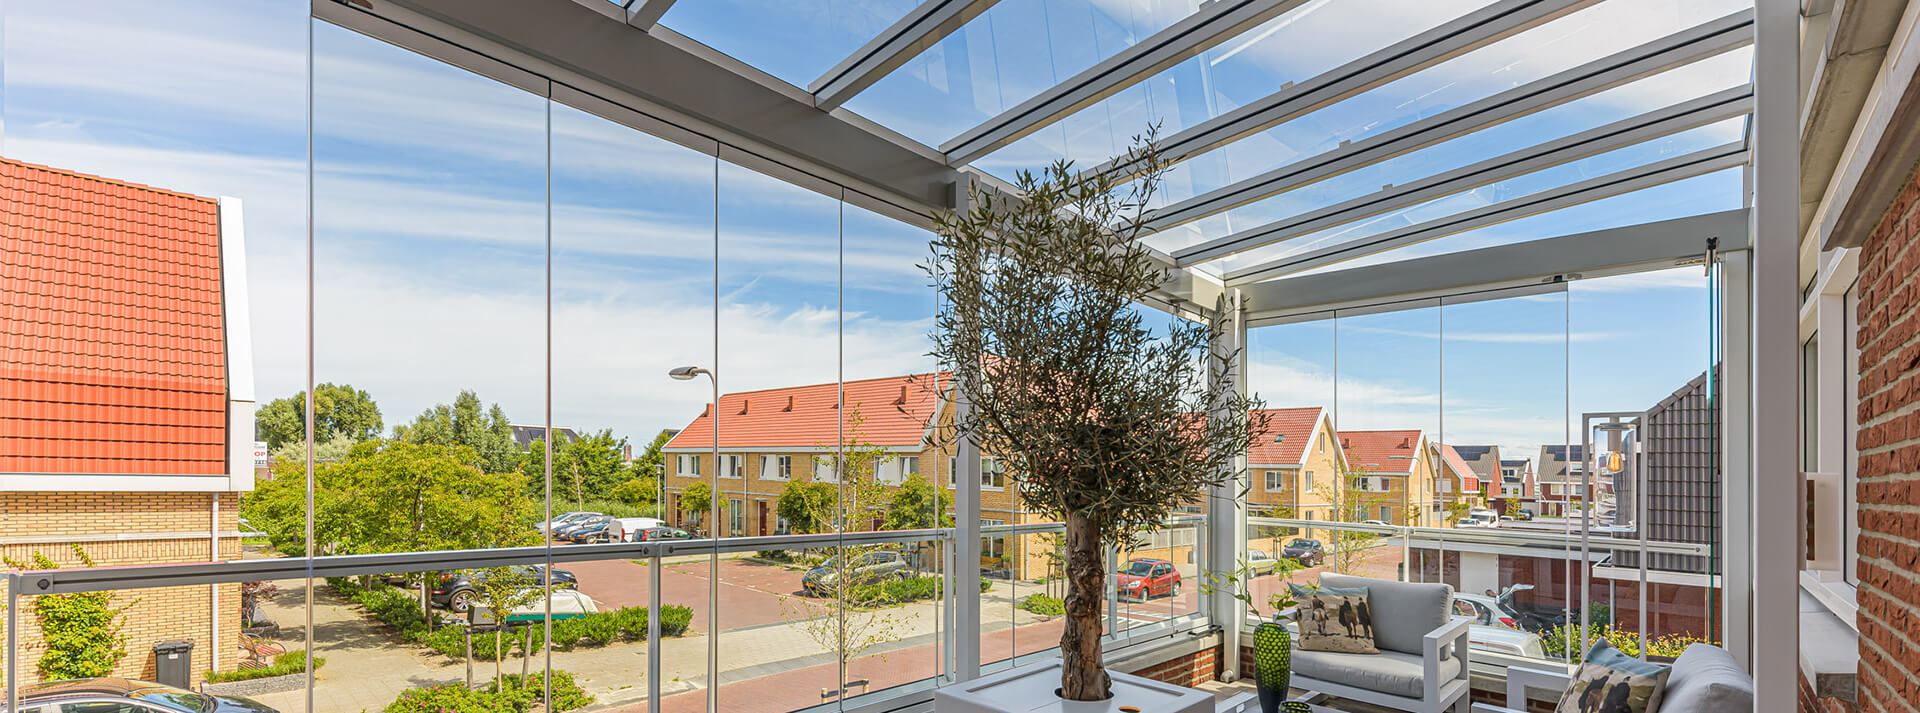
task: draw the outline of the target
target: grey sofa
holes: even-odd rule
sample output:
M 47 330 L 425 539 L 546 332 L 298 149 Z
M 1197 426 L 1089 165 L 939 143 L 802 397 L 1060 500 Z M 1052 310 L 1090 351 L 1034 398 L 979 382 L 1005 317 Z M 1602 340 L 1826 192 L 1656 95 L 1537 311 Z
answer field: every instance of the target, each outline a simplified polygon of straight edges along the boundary
M 1753 709 L 1753 681 L 1729 652 L 1716 646 L 1705 644 L 1691 644 L 1674 662 L 1659 704 L 1660 713 L 1750 713 Z M 1556 697 L 1565 690 L 1571 679 L 1570 673 L 1509 666 L 1507 680 L 1507 708 L 1475 703 L 1473 713 L 1515 713 L 1526 710 L 1526 689 L 1547 689 Z

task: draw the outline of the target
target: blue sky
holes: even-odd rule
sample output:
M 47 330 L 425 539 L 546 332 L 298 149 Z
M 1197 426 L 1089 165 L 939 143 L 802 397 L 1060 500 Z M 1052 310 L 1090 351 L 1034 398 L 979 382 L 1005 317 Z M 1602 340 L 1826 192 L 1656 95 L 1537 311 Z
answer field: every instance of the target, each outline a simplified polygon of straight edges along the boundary
M 687 363 L 717 366 L 729 391 L 923 371 L 933 298 L 916 266 L 927 250 L 922 230 L 320 22 L 313 30 L 315 378 L 354 384 L 375 394 L 391 426 L 467 387 L 504 406 L 517 423 L 543 420 L 550 286 L 554 423 L 643 439 L 699 413 L 706 388 L 663 378 L 665 369 Z M 288 0 L 218 3 L 165 0 L 110 7 L 97 3 L 5 3 L 0 155 L 205 195 L 238 196 L 245 204 L 258 389 L 264 399 L 294 393 L 306 379 L 307 4 Z M 1444 427 L 1449 441 L 1534 449 L 1565 431 L 1565 412 L 1645 408 L 1705 368 L 1706 293 L 1698 269 L 1578 282 L 1568 293 L 1264 329 L 1254 335 L 1252 383 L 1276 406 L 1340 402 L 1343 428 Z M 1384 0 L 1316 1 L 979 162 L 1001 176 L 1063 157 L 1096 162 L 1153 119 L 1179 130 L 1485 2 L 1389 3 Z M 1193 11 L 1190 0 L 1006 0 L 847 106 L 934 145 Z M 1173 201 L 1738 9 L 1728 2 L 1612 1 L 1279 126 L 1184 165 L 1170 176 L 1164 197 Z M 1748 56 L 1736 52 L 1219 215 L 1154 239 L 1165 248 L 1257 224 L 1744 82 Z M 846 0 L 812 3 L 679 2 L 662 23 L 802 86 L 907 10 L 909 0 Z M 1739 174 L 1724 172 L 1374 256 L 1376 262 L 1738 207 Z M 1376 232 L 1738 138 L 1731 121 L 1375 218 L 1349 234 Z M 1235 260 L 1267 258 L 1329 236 L 1311 236 Z M 712 348 L 717 293 L 721 353 Z

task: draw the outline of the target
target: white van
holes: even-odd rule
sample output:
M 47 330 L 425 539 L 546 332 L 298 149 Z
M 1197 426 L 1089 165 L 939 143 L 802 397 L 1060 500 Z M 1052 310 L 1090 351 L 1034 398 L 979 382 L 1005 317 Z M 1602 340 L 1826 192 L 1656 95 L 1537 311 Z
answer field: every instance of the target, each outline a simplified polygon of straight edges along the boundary
M 639 533 L 646 528 L 664 526 L 665 522 L 661 519 L 646 517 L 638 517 L 634 518 L 616 518 L 609 524 L 609 541 L 630 542 L 635 541 Z

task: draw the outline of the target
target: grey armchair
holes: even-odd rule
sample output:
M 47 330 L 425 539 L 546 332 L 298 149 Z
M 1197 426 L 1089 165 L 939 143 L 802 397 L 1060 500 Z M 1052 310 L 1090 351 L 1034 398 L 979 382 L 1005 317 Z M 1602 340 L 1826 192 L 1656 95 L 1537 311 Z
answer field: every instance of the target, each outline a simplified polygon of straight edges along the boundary
M 1378 655 L 1292 650 L 1291 686 L 1308 691 L 1415 713 L 1437 713 L 1454 707 L 1464 712 L 1470 699 L 1467 637 L 1471 619 L 1451 617 L 1452 587 L 1445 584 L 1412 583 L 1327 573 L 1320 576 L 1321 587 L 1367 587 Z M 1289 623 L 1289 630 L 1298 638 L 1297 626 Z M 1281 614 L 1291 617 L 1292 609 Z

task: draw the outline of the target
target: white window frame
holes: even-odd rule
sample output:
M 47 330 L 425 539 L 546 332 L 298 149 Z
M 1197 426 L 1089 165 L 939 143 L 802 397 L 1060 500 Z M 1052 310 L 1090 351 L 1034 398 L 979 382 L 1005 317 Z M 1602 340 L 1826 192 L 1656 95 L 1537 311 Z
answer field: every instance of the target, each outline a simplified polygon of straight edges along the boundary
M 992 491 L 1003 491 L 1005 487 L 1006 475 L 1006 466 L 1002 459 L 992 456 L 982 456 L 981 461 L 981 489 Z
M 721 454 L 718 469 L 718 478 L 739 479 L 744 479 L 744 456 L 737 454 Z
M 900 477 L 900 482 L 904 482 L 909 476 L 919 475 L 920 471 L 920 456 L 901 456 L 896 458 Z
M 678 454 L 676 458 L 676 475 L 680 477 L 697 478 L 701 476 L 700 469 L 700 456 L 696 454 Z
M 837 470 L 835 466 L 835 455 L 816 455 L 813 460 L 813 478 L 815 482 L 830 483 L 839 483 Z
M 746 532 L 746 511 L 743 499 L 739 498 L 728 498 L 729 533 L 733 536 L 739 536 Z
M 760 459 L 760 480 L 776 480 L 783 481 L 788 479 L 788 469 L 790 462 L 790 456 L 762 455 Z
M 888 485 L 900 485 L 903 481 L 900 459 L 890 456 L 879 456 L 875 469 L 876 481 Z
M 1286 471 L 1277 469 L 1269 469 L 1264 471 L 1263 478 L 1263 484 L 1265 488 L 1265 492 L 1272 493 L 1279 493 L 1284 491 L 1284 478 Z M 1276 486 L 1276 476 L 1280 476 L 1280 482 Z

